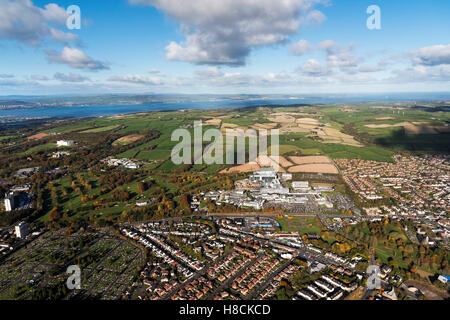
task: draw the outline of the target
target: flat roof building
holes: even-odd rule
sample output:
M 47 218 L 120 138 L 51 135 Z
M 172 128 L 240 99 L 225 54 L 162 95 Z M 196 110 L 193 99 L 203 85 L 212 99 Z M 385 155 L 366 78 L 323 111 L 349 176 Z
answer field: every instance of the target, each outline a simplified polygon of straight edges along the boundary
M 65 146 L 67 147 L 72 146 L 76 143 L 72 140 L 61 140 L 57 141 L 57 143 L 58 148 L 59 147 Z
M 16 237 L 21 239 L 25 239 L 26 237 L 29 233 L 29 227 L 28 223 L 24 222 L 22 222 L 17 226 L 15 228 Z
M 6 194 L 5 195 L 4 203 L 5 205 L 5 209 L 8 213 L 9 212 L 13 211 L 15 207 L 14 194 L 14 193 L 10 192 L 12 193 Z
M 293 182 L 292 183 L 292 188 L 295 190 L 310 190 L 309 182 L 307 181 L 295 181 Z

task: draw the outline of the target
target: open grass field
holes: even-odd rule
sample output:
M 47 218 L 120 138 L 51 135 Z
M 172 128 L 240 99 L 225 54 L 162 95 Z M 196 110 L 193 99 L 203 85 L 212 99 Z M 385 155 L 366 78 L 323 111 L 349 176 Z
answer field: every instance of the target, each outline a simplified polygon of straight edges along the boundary
M 279 153 L 280 155 L 293 154 L 303 154 L 303 153 L 302 149 L 296 146 L 292 145 L 279 145 L 278 147 Z M 272 148 L 269 148 L 269 153 L 272 154 Z
M 44 143 L 46 144 L 39 145 L 31 148 L 26 151 L 27 152 L 21 153 L 24 155 L 29 155 L 36 152 L 45 151 L 52 149 L 57 149 L 57 147 L 56 143 Z
M 148 161 L 158 161 L 152 167 L 162 172 L 171 172 L 178 168 L 171 163 L 170 157 L 172 150 L 180 141 L 171 141 L 171 135 L 175 129 L 186 128 L 193 135 L 192 123 L 198 120 L 203 120 L 205 128 L 218 126 L 222 128 L 263 129 L 279 128 L 281 133 L 279 151 L 286 160 L 281 161 L 281 166 L 285 171 L 300 172 L 337 173 L 331 165 L 325 168 L 323 163 L 295 163 L 288 156 L 324 156 L 331 159 L 350 158 L 390 162 L 394 151 L 373 144 L 364 146 L 351 135 L 342 131 L 346 123 L 355 123 L 356 129 L 369 134 L 373 134 L 374 139 L 388 137 L 394 129 L 399 131 L 403 128 L 384 128 L 378 129 L 366 127 L 385 123 L 396 124 L 402 115 L 392 115 L 392 110 L 361 108 L 354 112 L 341 112 L 340 108 L 328 107 L 310 107 L 260 108 L 220 113 L 220 118 L 211 117 L 214 113 L 198 110 L 187 112 L 157 112 L 98 118 L 79 121 L 62 122 L 59 126 L 36 133 L 55 133 L 66 139 L 71 139 L 74 134 L 88 135 L 97 134 L 103 136 L 113 135 L 117 136 L 110 145 L 122 151 L 115 153 L 112 148 L 110 155 L 117 158 L 127 158 Z M 437 127 L 442 120 L 432 120 L 426 112 L 417 112 L 418 114 L 407 119 L 416 126 L 423 126 L 427 121 Z M 259 169 L 254 165 L 242 165 L 229 169 L 228 173 L 249 172 Z M 28 149 L 25 154 L 30 155 L 36 152 L 49 150 L 54 146 L 43 141 L 42 145 Z M 159 138 L 138 143 L 148 130 L 157 130 L 160 134 Z M 218 165 L 207 170 L 212 173 L 223 172 L 224 166 Z M 406 142 L 390 139 L 398 142 L 393 149 L 397 149 Z M 320 165 L 320 167 L 297 167 L 293 165 Z M 317 136 L 311 135 L 311 131 L 315 128 L 319 130 Z M 269 155 L 273 152 L 269 142 Z M 386 142 L 380 139 L 380 144 Z M 324 128 L 321 124 L 328 124 Z M 379 134 L 379 130 L 386 130 Z M 259 163 L 259 167 L 266 165 Z
M 320 222 L 317 218 L 313 218 L 307 217 L 303 218 L 297 217 L 291 218 L 277 218 L 277 220 L 280 225 L 282 232 L 297 232 L 301 235 L 308 233 L 315 233 L 320 234 L 322 230 L 322 226 Z
M 47 133 L 39 133 L 28 137 L 26 138 L 29 140 L 40 140 L 49 136 L 48 135 Z
M 0 136 L 0 141 L 2 141 L 16 137 L 11 135 L 10 135 L 6 135 L 4 136 Z
M 299 165 L 291 167 L 287 170 L 291 173 L 313 173 L 334 174 L 338 174 L 339 172 L 337 168 L 332 164 L 307 164 L 303 165 Z
M 446 112 L 431 112 L 403 108 L 398 110 L 390 106 L 362 104 L 353 106 L 323 106 L 287 107 L 275 108 L 263 107 L 217 112 L 194 110 L 187 112 L 156 112 L 97 118 L 93 119 L 61 121 L 48 128 L 31 132 L 28 136 L 39 134 L 57 135 L 59 139 L 73 139 L 75 135 L 79 148 L 86 147 L 95 133 L 99 137 L 111 137 L 111 156 L 118 158 L 127 158 L 153 162 L 146 165 L 165 173 L 178 169 L 171 162 L 170 158 L 172 150 L 180 141 L 171 141 L 172 134 L 176 129 L 185 128 L 193 135 L 192 123 L 201 119 L 204 123 L 204 130 L 210 127 L 231 128 L 280 129 L 279 150 L 282 157 L 280 163 L 284 170 L 294 172 L 309 172 L 336 173 L 330 162 L 297 163 L 289 157 L 322 156 L 331 159 L 358 159 L 391 162 L 394 154 L 400 150 L 413 151 L 445 151 L 449 149 L 446 130 L 450 117 Z M 52 149 L 56 146 L 45 138 L 40 145 L 30 147 L 18 154 L 28 155 Z M 230 169 L 230 173 L 257 171 L 258 166 L 248 164 Z M 159 137 L 140 142 L 149 130 L 155 130 L 160 133 Z M 223 172 L 224 166 L 219 165 L 201 169 L 212 173 Z M 0 141 L 16 137 L 10 134 L 0 137 Z M 259 163 L 259 167 L 272 164 L 270 160 L 267 164 Z M 418 130 L 415 135 L 410 132 L 413 128 Z M 361 142 L 362 135 L 369 142 Z M 273 152 L 269 142 L 269 155 Z M 313 169 L 312 165 L 321 166 Z M 198 168 L 192 167 L 193 173 Z M 26 141 L 24 136 L 22 142 Z
M 307 137 L 303 134 L 287 134 L 280 137 L 280 145 L 290 145 L 299 148 L 302 155 L 309 155 L 324 154 L 333 159 L 345 158 L 350 159 L 356 159 L 371 160 L 385 162 L 390 162 L 392 161 L 391 157 L 395 154 L 395 152 L 376 146 L 367 146 L 363 148 L 359 147 L 335 144 L 325 144 Z
M 291 161 L 295 163 L 296 165 L 315 164 L 330 164 L 333 162 L 328 157 L 324 156 L 307 156 L 303 157 L 289 157 Z
M 258 171 L 262 168 L 256 163 L 248 163 L 246 164 L 245 164 L 237 166 L 227 169 L 221 171 L 220 173 L 225 174 L 242 173 L 246 173 Z

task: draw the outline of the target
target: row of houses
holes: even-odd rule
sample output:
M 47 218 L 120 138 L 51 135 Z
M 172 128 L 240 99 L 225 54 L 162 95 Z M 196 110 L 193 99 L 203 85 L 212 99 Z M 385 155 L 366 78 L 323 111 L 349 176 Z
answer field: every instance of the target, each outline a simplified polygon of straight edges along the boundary
M 357 289 L 358 286 L 357 283 L 346 284 L 328 275 L 322 275 L 320 279 L 314 281 L 308 284 L 306 288 L 301 290 L 297 292 L 297 296 L 305 300 L 319 300 L 323 299 L 330 300 L 338 300 L 343 298 L 347 294 Z

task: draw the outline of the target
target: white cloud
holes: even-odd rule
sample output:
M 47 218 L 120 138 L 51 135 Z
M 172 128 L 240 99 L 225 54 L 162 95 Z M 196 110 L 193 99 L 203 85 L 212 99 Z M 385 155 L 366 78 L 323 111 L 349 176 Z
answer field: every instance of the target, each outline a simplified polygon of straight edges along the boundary
M 322 12 L 317 10 L 314 10 L 310 12 L 306 15 L 305 21 L 310 24 L 319 25 L 323 23 L 326 19 L 326 17 Z
M 327 58 L 327 63 L 329 68 L 355 68 L 362 59 L 355 57 L 352 53 L 354 47 L 353 43 L 346 47 L 344 47 L 332 40 L 326 40 L 316 45 L 314 45 L 305 40 L 300 40 L 300 41 L 291 46 L 290 49 L 291 53 L 298 56 L 304 55 L 310 53 L 314 51 L 325 51 Z
M 54 63 L 65 64 L 73 68 L 78 69 L 86 69 L 92 71 L 97 71 L 102 70 L 109 69 L 106 63 L 99 61 L 95 60 L 88 56 L 82 51 L 78 49 L 65 46 L 61 53 L 59 53 L 53 50 L 47 50 L 47 58 L 49 62 Z
M 356 57 L 352 53 L 354 47 L 353 43 L 346 47 L 343 47 L 337 43 L 331 40 L 327 40 L 319 44 L 318 47 L 319 48 L 326 51 L 327 55 L 327 62 L 329 67 L 347 68 L 357 67 L 358 63 L 363 60 Z
M 45 6 L 45 9 L 40 9 L 41 12 L 45 20 L 59 23 L 59 24 L 63 25 L 67 22 L 66 21 L 69 16 L 64 8 L 61 7 L 54 3 L 50 3 Z
M 349 83 L 356 84 L 365 84 L 370 83 L 377 82 L 377 79 L 367 74 L 360 74 L 356 73 L 354 74 L 344 73 L 340 73 L 333 76 L 334 79 L 339 82 L 343 84 L 351 84 Z
M 315 46 L 313 45 L 309 42 L 303 39 L 294 44 L 290 47 L 290 52 L 295 55 L 299 56 L 304 55 L 311 52 L 315 50 Z
M 74 34 L 70 33 L 66 33 L 60 30 L 55 29 L 51 29 L 50 32 L 52 39 L 62 42 L 67 42 L 74 41 L 78 39 L 78 36 Z
M 196 75 L 200 78 L 203 79 L 207 79 L 221 77 L 224 75 L 217 67 L 208 67 L 210 68 L 195 71 Z
M 288 85 L 293 83 L 294 79 L 286 73 L 275 73 L 271 72 L 264 74 L 255 75 L 245 74 L 238 72 L 222 72 L 217 66 L 195 71 L 195 79 L 192 79 L 191 82 L 199 83 L 206 86 L 225 87 L 241 87 L 253 86 L 257 87 L 276 86 Z
M 330 69 L 326 67 L 321 65 L 318 61 L 314 59 L 311 59 L 307 61 L 302 66 L 298 68 L 298 71 L 304 75 L 309 76 L 318 76 L 316 77 L 326 76 L 331 74 L 331 70 Z
M 348 51 L 344 51 L 337 54 L 328 55 L 327 60 L 329 66 L 332 67 L 346 68 L 357 67 L 359 60 L 359 58 L 358 58 L 353 55 Z
M 0 77 L 0 87 L 14 87 L 23 88 L 30 85 L 36 84 L 36 82 L 34 81 L 18 79 L 14 76 L 12 77 Z
M 323 14 L 312 9 L 315 4 L 325 2 L 321 0 L 284 0 L 280 1 L 266 0 L 222 0 L 218 1 L 204 0 L 129 0 L 131 4 L 151 5 L 161 10 L 182 25 L 182 31 L 187 39 L 182 43 L 172 42 L 167 46 L 166 58 L 170 60 L 185 61 L 197 64 L 224 65 L 244 65 L 248 56 L 253 48 L 263 46 L 284 43 L 292 35 L 297 33 L 302 23 L 319 23 L 323 21 Z
M 405 54 L 398 54 L 391 57 L 391 59 L 398 62 L 402 62 L 410 58 L 411 65 L 403 69 L 398 68 L 391 71 L 391 76 L 382 80 L 387 83 L 435 83 L 437 82 L 446 83 L 450 81 L 450 45 L 436 45 L 432 46 L 426 47 L 411 51 Z
M 49 4 L 43 9 L 35 6 L 31 0 L 0 0 L 0 39 L 13 40 L 21 42 L 31 46 L 38 46 L 46 38 L 50 38 L 59 41 L 73 41 L 78 36 L 55 29 L 48 24 L 51 22 L 62 23 L 67 16 L 64 9 L 55 4 Z
M 427 47 L 422 48 L 416 51 L 412 51 L 411 54 L 414 56 L 413 61 L 415 64 L 422 65 L 430 66 L 443 65 L 450 65 L 450 44 L 448 45 L 438 45 Z
M 358 71 L 363 73 L 367 73 L 378 72 L 386 70 L 386 67 L 383 65 L 381 64 L 377 64 L 379 65 L 364 65 L 359 67 Z
M 109 81 L 117 82 L 121 82 L 134 84 L 145 85 L 153 85 L 158 86 L 163 84 L 162 80 L 156 77 L 151 78 L 137 74 L 126 74 L 128 75 L 119 76 L 115 76 L 110 78 Z
M 390 81 L 388 82 L 402 83 L 423 82 L 421 83 L 430 82 L 446 82 L 450 81 L 450 64 L 444 64 L 446 65 L 426 66 L 418 65 L 414 66 L 401 70 L 393 70 L 393 76 L 385 80 Z
M 320 42 L 317 46 L 317 48 L 321 50 L 325 50 L 329 52 L 334 52 L 339 48 L 339 44 L 332 40 L 327 40 Z
M 324 51 L 326 55 L 327 69 L 340 68 L 342 71 L 352 73 L 356 72 L 358 65 L 363 59 L 355 57 L 352 53 L 354 46 L 353 44 L 344 47 L 332 40 L 326 40 L 316 45 L 314 45 L 305 40 L 302 40 L 291 46 L 290 51 L 295 55 L 304 55 L 316 51 Z M 315 60 L 310 60 L 306 63 L 310 64 L 303 67 L 305 68 L 318 68 L 318 62 Z
M 43 75 L 31 75 L 31 77 L 29 77 L 33 80 L 40 81 L 47 81 L 50 79 L 47 76 Z
M 261 76 L 259 81 L 261 84 L 265 84 L 271 86 L 276 85 L 274 86 L 279 86 L 292 84 L 297 81 L 288 74 L 283 72 L 281 73 L 268 73 Z
M 56 73 L 55 72 L 54 79 L 59 80 L 63 82 L 70 82 L 74 83 L 77 82 L 81 82 L 90 81 L 90 78 L 77 74 L 70 73 L 70 74 L 59 73 L 60 72 Z
M 159 71 L 161 70 L 155 69 L 151 69 L 147 71 L 149 72 L 147 73 L 155 75 L 164 76 L 163 72 Z

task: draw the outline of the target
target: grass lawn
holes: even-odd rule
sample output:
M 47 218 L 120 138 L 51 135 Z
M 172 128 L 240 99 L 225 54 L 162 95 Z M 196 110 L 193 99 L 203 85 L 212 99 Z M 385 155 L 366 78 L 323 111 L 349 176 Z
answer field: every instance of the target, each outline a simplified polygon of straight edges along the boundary
M 388 248 L 381 245 L 378 245 L 376 249 L 375 249 L 377 257 L 379 257 L 382 262 L 386 264 L 389 264 L 388 260 L 390 258 L 394 259 L 397 263 L 399 267 L 406 268 L 407 268 L 407 265 L 402 261 L 400 252 L 397 250 L 393 248 Z
M 297 153 L 297 154 L 301 152 L 303 154 L 302 150 L 298 147 L 293 145 L 279 145 L 279 154 L 282 155 L 293 153 Z M 269 154 L 272 154 L 272 148 L 269 149 Z
M 40 151 L 44 151 L 50 149 L 56 149 L 57 147 L 58 146 L 54 143 L 45 143 L 47 144 L 40 145 L 33 147 L 22 153 L 20 154 L 27 155 L 36 152 Z
M 6 140 L 11 138 L 15 138 L 15 136 L 0 136 L 0 141 Z
M 301 149 L 299 150 L 301 150 L 301 154 L 307 156 L 317 155 L 322 154 L 322 151 L 320 149 L 314 148 L 309 149 L 303 148 Z
M 317 218 L 312 218 L 308 217 L 302 218 L 296 217 L 291 219 L 289 218 L 278 218 L 277 220 L 280 225 L 282 232 L 298 232 L 302 235 L 308 233 L 315 233 L 320 234 L 322 229 L 320 222 Z

